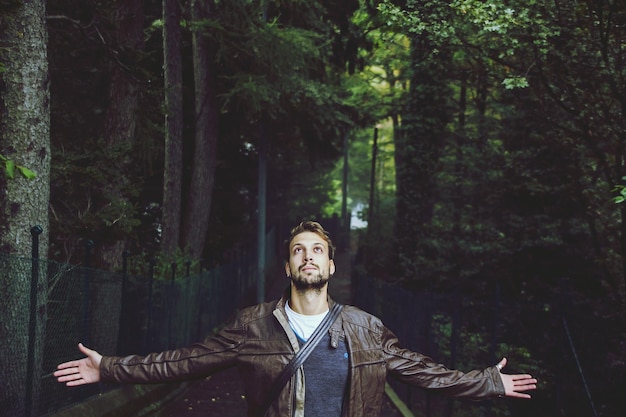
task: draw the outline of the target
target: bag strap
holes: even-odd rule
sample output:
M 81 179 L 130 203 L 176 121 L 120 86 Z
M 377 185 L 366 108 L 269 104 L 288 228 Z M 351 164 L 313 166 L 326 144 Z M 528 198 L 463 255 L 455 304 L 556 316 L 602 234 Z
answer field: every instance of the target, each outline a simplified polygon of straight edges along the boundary
M 264 417 L 272 403 L 277 399 L 287 382 L 295 372 L 295 371 L 301 367 L 304 362 L 337 318 L 343 308 L 343 304 L 335 303 L 329 312 L 315 330 L 310 337 L 287 365 L 282 370 L 280 375 L 274 382 L 258 414 L 259 417 Z

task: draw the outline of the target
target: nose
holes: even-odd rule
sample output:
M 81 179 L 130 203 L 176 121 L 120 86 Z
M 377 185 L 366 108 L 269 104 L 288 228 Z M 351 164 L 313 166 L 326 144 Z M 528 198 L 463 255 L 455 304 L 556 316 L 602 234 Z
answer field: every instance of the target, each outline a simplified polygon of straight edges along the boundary
M 306 254 L 305 252 L 303 259 L 305 263 L 312 260 L 313 259 L 311 255 L 307 252 Z

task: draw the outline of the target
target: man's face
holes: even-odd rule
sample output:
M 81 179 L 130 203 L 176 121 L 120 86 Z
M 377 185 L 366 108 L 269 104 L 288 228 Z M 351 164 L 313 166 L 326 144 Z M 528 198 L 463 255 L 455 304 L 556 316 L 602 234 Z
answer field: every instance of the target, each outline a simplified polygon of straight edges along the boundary
M 297 290 L 318 289 L 323 288 L 327 283 L 330 277 L 335 271 L 335 266 L 333 260 L 330 260 L 328 244 L 322 237 L 315 233 L 311 232 L 304 232 L 295 236 L 291 241 L 289 245 L 290 255 L 289 260 L 284 267 L 287 273 Z

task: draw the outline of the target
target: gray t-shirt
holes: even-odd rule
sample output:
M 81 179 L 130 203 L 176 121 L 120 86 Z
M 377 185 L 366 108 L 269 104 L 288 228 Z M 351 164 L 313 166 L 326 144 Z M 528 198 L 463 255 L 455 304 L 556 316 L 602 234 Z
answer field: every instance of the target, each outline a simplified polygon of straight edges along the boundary
M 330 334 L 326 333 L 304 363 L 305 387 L 305 417 L 340 417 L 345 393 L 347 388 L 349 367 L 349 357 L 345 337 L 340 337 L 337 348 L 332 347 Z M 298 336 L 300 347 L 304 344 L 303 340 Z

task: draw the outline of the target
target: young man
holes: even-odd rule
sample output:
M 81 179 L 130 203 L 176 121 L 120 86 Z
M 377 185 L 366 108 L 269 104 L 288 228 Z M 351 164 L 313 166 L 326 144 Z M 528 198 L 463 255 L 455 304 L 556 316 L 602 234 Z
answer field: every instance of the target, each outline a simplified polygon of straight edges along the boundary
M 228 367 L 238 367 L 244 383 L 249 417 L 263 414 L 263 404 L 280 372 L 310 336 L 335 303 L 327 294 L 328 282 L 335 271 L 333 242 L 319 223 L 306 221 L 292 229 L 288 244 L 288 257 L 284 269 L 290 280 L 290 287 L 281 299 L 247 308 L 238 313 L 234 321 L 217 334 L 189 347 L 144 356 L 104 357 L 80 344 L 78 349 L 87 356 L 80 360 L 60 364 L 54 374 L 58 381 L 74 386 L 102 381 L 125 383 L 161 382 L 202 377 Z M 503 359 L 495 366 L 465 373 L 449 369 L 425 356 L 402 348 L 394 334 L 377 318 L 355 307 L 346 306 L 304 363 L 294 374 L 264 415 L 271 417 L 374 417 L 380 414 L 386 378 L 391 375 L 405 382 L 450 396 L 481 399 L 503 396 L 531 398 L 526 392 L 535 389 L 537 381 L 529 375 L 512 375 L 500 373 L 507 360 Z

